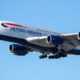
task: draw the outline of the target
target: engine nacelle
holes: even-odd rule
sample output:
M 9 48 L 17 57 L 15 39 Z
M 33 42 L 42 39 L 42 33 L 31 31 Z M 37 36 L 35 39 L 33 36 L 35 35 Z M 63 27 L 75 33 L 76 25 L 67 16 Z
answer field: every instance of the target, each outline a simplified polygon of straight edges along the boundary
M 80 31 L 78 34 L 78 38 L 80 41 Z
M 27 54 L 28 51 L 27 51 L 25 47 L 17 44 L 12 44 L 9 46 L 9 50 L 15 55 L 23 56 Z
M 58 45 L 63 44 L 64 41 L 61 37 L 53 35 L 51 35 L 47 37 L 47 43 L 49 44 Z

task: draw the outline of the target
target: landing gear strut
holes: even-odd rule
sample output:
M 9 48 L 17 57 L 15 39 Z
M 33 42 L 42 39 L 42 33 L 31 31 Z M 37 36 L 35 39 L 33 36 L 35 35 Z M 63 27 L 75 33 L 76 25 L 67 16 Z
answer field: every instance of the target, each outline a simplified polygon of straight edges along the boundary
M 42 55 L 38 57 L 41 59 L 46 58 L 47 58 L 47 55 Z

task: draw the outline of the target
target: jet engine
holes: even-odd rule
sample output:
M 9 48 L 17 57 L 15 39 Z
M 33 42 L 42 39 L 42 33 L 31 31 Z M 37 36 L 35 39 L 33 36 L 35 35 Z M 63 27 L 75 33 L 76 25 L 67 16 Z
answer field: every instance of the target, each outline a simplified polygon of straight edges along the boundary
M 58 45 L 63 44 L 64 40 L 59 36 L 51 35 L 49 36 L 48 36 L 46 41 L 47 41 L 48 44 Z
M 80 41 L 80 31 L 78 34 L 78 38 Z
M 28 52 L 28 51 L 25 47 L 18 44 L 12 44 L 9 46 L 9 50 L 15 55 L 23 56 L 27 54 Z

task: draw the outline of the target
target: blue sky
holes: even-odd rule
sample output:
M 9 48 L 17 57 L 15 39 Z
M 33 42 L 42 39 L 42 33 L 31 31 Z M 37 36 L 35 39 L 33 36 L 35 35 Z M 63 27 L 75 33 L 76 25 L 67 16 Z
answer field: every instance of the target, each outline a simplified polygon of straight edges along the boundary
M 35 26 L 39 26 L 43 28 L 54 30 L 62 31 L 63 32 L 70 33 L 79 32 L 80 30 L 80 0 L 0 0 L 0 20 L 4 20 L 25 24 L 29 24 Z M 11 43 L 2 41 L 0 41 L 0 80 L 80 80 L 80 56 L 69 55 L 67 58 L 62 58 L 55 60 L 51 60 L 45 59 L 41 60 L 38 58 L 40 55 L 40 53 L 36 53 L 34 52 L 27 55 L 23 57 L 17 56 L 12 55 L 9 50 L 8 48 Z

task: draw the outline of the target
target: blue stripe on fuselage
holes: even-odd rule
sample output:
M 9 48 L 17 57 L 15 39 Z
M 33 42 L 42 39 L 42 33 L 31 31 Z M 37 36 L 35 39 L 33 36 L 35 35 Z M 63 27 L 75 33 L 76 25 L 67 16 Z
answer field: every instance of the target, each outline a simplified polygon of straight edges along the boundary
M 8 26 L 4 24 L 0 24 L 4 27 L 8 27 Z

